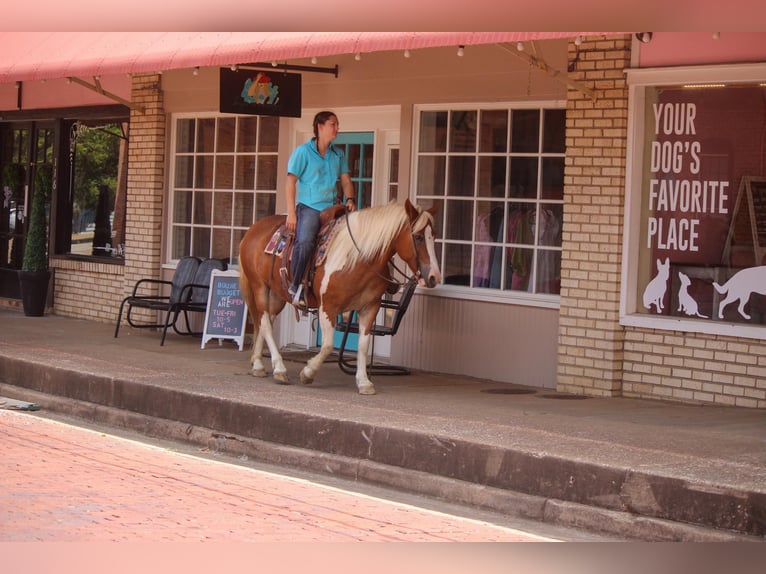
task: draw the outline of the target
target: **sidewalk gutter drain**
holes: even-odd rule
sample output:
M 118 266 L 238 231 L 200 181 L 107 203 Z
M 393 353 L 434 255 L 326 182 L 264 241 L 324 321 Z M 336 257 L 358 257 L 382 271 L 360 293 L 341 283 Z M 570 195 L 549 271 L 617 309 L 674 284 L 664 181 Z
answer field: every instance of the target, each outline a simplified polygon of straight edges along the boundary
M 530 394 L 534 394 L 537 392 L 532 389 L 501 388 L 494 388 L 492 389 L 486 389 L 479 391 L 483 393 L 494 394 L 519 395 Z
M 539 395 L 543 398 L 548 399 L 573 400 L 584 400 L 590 398 L 590 397 L 584 395 L 580 395 L 565 393 L 551 393 L 549 394 Z

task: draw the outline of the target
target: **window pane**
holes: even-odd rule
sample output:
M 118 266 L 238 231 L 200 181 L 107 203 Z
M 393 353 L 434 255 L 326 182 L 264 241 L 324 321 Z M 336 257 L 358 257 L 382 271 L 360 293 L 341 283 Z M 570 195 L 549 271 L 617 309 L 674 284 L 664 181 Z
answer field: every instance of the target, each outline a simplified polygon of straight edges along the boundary
M 262 153 L 278 153 L 279 125 L 279 117 L 274 117 L 264 116 L 260 118 L 260 130 L 258 144 L 258 151 Z
M 514 110 L 512 113 L 512 142 L 511 151 L 515 153 L 534 153 L 538 152 L 540 148 L 539 135 L 539 122 L 540 114 L 539 110 Z
M 176 123 L 176 153 L 189 153 L 194 152 L 195 124 L 195 119 L 179 119 Z
M 212 204 L 212 192 L 196 191 L 194 194 L 193 224 L 208 224 L 211 222 Z
M 450 147 L 450 151 L 455 152 L 476 152 L 476 135 L 477 119 L 476 111 L 456 111 L 451 113 Z
M 549 246 L 562 247 L 562 233 L 561 224 L 563 217 L 563 204 L 541 204 L 539 220 L 536 222 L 537 244 L 543 246 Z
M 173 223 L 191 223 L 192 203 L 192 191 L 177 191 L 174 195 L 174 206 Z
M 447 239 L 470 241 L 473 239 L 472 235 L 473 219 L 473 202 L 469 201 L 448 200 L 446 203 L 446 224 L 444 237 Z
M 508 218 L 508 232 L 507 241 L 511 243 L 530 245 L 534 244 L 533 226 L 536 214 L 536 206 L 532 203 L 513 203 L 509 205 Z
M 446 165 L 446 158 L 443 156 L 421 156 L 418 161 L 418 186 L 417 191 L 419 195 L 444 195 L 445 191 Z
M 561 285 L 561 252 L 542 249 L 538 251 L 535 274 L 535 292 L 546 294 L 559 294 Z
M 257 194 L 256 199 L 256 220 L 260 219 L 267 216 L 275 213 L 276 198 L 276 194 Z
M 210 244 L 211 240 L 211 230 L 207 227 L 195 227 L 192 232 L 193 242 L 191 255 L 203 258 L 207 258 L 211 256 Z
M 529 157 L 519 158 L 511 157 L 510 180 L 510 197 L 515 198 L 537 198 L 537 173 L 538 159 L 535 157 Z
M 445 247 L 444 261 L 442 266 L 445 284 L 470 286 L 470 277 L 471 245 L 459 244 L 447 244 Z
M 213 164 L 214 158 L 211 156 L 197 156 L 196 160 L 196 164 L 195 187 L 211 189 L 213 188 Z
M 216 119 L 200 119 L 197 126 L 198 130 L 197 145 L 196 153 L 212 153 L 214 150 Z
M 243 117 L 238 119 L 239 123 L 239 128 L 237 150 L 239 152 L 251 153 L 256 151 L 256 145 L 258 134 L 258 117 Z
M 235 202 L 233 212 L 233 225 L 240 227 L 249 227 L 253 222 L 254 197 L 255 193 L 237 193 L 235 196 Z
M 546 199 L 563 200 L 564 194 L 564 175 L 565 159 L 561 157 L 559 158 L 542 158 L 542 183 L 541 198 Z
M 236 118 L 219 118 L 218 122 L 217 147 L 217 153 L 230 153 L 234 151 L 234 145 L 236 122 Z
M 420 133 L 419 152 L 442 152 L 446 151 L 447 133 L 447 112 L 423 112 L 421 116 Z
M 479 151 L 483 153 L 504 153 L 507 151 L 508 129 L 508 110 L 484 110 L 481 112 L 480 135 L 480 147 Z
M 223 225 L 230 226 L 232 222 L 232 208 L 233 194 L 229 192 L 216 192 L 214 200 L 213 224 L 218 226 Z
M 189 227 L 173 226 L 172 237 L 172 248 L 171 257 L 174 259 L 178 259 L 186 255 L 190 254 L 191 246 L 191 228 Z
M 222 259 L 230 257 L 231 247 L 231 229 L 225 229 L 215 228 L 213 231 L 213 243 L 211 253 L 211 257 Z
M 478 215 L 476 219 L 476 230 L 475 241 L 480 242 L 500 243 L 504 241 L 504 232 L 505 204 L 502 202 L 496 202 L 482 201 L 477 203 L 477 207 Z
M 238 156 L 236 162 L 237 167 L 236 172 L 235 188 L 239 190 L 252 190 L 255 186 L 255 156 Z
M 507 250 L 508 263 L 506 268 L 505 289 L 517 291 L 527 291 L 529 286 L 534 250 L 529 248 L 513 247 Z
M 175 187 L 182 187 L 189 188 L 193 187 L 193 176 L 194 156 L 177 156 L 175 164 L 175 184 L 174 182 Z
M 565 127 L 566 111 L 562 109 L 549 109 L 544 111 L 543 132 L 543 153 L 565 153 Z
M 216 189 L 232 189 L 234 180 L 233 176 L 234 162 L 234 155 L 217 155 L 215 162 L 215 185 Z
M 486 197 L 501 198 L 505 197 L 506 177 L 506 170 L 507 160 L 505 155 L 500 157 L 479 157 L 479 178 L 477 194 L 480 197 Z
M 261 190 L 276 190 L 277 184 L 277 170 L 278 160 L 277 156 L 258 156 L 257 166 L 256 189 Z
M 450 196 L 474 196 L 474 182 L 476 158 L 472 156 L 468 157 L 459 156 L 459 157 L 449 157 L 449 177 L 447 194 Z

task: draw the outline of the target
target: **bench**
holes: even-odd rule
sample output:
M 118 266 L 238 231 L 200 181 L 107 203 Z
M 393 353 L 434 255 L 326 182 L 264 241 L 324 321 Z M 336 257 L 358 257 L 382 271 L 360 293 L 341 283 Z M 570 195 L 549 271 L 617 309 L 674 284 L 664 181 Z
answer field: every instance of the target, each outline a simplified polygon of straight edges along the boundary
M 137 281 L 130 295 L 124 298 L 120 304 L 114 338 L 118 337 L 124 309 L 127 305 L 125 316 L 129 325 L 134 328 L 147 328 L 162 329 L 160 345 L 164 346 L 167 330 L 172 327 L 178 335 L 202 336 L 202 332 L 193 330 L 188 313 L 205 313 L 206 311 L 211 273 L 214 269 L 227 270 L 227 259 L 202 259 L 192 256 L 185 256 L 179 260 L 171 281 L 151 278 L 144 278 Z M 132 317 L 134 308 L 164 313 L 163 323 L 149 321 L 143 322 Z M 169 295 L 158 294 L 165 287 L 170 287 Z M 179 318 L 183 315 L 185 324 L 183 328 L 179 328 Z

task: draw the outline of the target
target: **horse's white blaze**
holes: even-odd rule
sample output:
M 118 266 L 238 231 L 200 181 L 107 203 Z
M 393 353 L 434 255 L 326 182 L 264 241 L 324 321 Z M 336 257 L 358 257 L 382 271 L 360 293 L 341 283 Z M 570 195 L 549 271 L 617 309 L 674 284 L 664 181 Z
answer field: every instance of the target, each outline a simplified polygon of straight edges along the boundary
M 435 250 L 435 239 L 431 227 L 427 227 L 425 230 L 426 245 L 431 264 L 431 272 L 437 284 L 441 283 L 442 278 Z

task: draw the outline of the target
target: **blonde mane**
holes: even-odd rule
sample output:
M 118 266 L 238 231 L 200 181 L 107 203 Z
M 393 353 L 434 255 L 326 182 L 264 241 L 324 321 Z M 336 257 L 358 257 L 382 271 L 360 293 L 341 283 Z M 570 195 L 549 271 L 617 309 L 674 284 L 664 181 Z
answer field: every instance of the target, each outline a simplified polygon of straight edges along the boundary
M 360 260 L 370 262 L 376 259 L 391 243 L 400 231 L 408 222 L 406 211 L 403 205 L 393 202 L 383 206 L 374 206 L 357 211 L 348 215 L 348 225 L 344 222 L 339 223 L 340 229 L 328 249 L 327 265 L 335 269 L 351 268 Z

